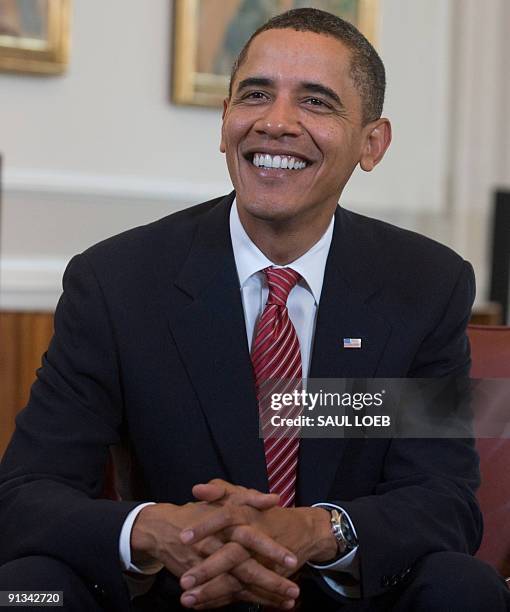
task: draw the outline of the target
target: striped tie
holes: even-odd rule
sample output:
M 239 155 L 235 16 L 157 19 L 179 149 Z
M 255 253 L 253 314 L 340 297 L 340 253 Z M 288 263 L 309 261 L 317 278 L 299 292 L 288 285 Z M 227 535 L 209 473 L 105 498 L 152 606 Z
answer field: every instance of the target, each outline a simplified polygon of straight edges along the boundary
M 299 385 L 302 374 L 300 346 L 295 329 L 288 315 L 287 304 L 288 295 L 301 277 L 298 273 L 289 268 L 264 268 L 269 290 L 268 299 L 264 310 L 259 320 L 252 349 L 252 361 L 255 377 L 263 437 L 269 486 L 270 492 L 279 494 L 281 507 L 288 507 L 294 504 L 299 442 L 295 426 L 282 433 L 281 428 L 276 436 L 266 417 L 272 413 L 268 404 L 270 395 L 276 392 L 289 391 Z

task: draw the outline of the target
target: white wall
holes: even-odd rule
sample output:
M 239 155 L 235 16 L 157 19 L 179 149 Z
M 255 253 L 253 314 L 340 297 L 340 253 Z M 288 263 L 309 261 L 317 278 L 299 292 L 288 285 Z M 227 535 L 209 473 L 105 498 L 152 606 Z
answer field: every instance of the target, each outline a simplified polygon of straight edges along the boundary
M 58 295 L 63 267 L 71 255 L 104 237 L 164 215 L 179 208 L 228 191 L 231 187 L 219 148 L 220 110 L 178 107 L 169 103 L 171 3 L 166 0 L 143 2 L 136 0 L 74 0 L 71 61 L 68 73 L 62 77 L 43 78 L 0 74 L 0 151 L 4 156 L 4 193 L 2 229 L 1 307 L 6 308 L 52 308 Z M 467 34 L 458 28 L 458 0 L 382 0 L 380 50 L 387 67 L 388 91 L 386 113 L 394 122 L 394 141 L 387 158 L 372 175 L 357 173 L 345 194 L 344 205 L 425 232 L 462 249 L 469 258 L 472 241 L 466 237 L 472 229 L 451 223 L 461 194 L 452 188 L 455 178 L 469 172 L 468 163 L 459 165 L 451 146 L 466 146 L 456 129 L 458 112 L 450 86 L 457 69 L 457 56 L 466 50 L 455 48 L 455 36 Z M 472 8 L 468 18 L 476 20 L 476 0 L 459 0 Z M 477 249 L 475 262 L 481 276 L 486 262 Z M 504 0 L 489 0 L 483 5 L 492 4 L 503 10 Z M 496 23 L 487 24 L 489 34 Z
M 477 278 L 479 299 L 486 298 L 489 279 L 490 240 L 492 228 L 493 191 L 497 188 L 510 189 L 510 84 L 508 62 L 510 55 L 510 3 L 506 0 L 454 0 L 453 8 L 454 14 L 452 38 L 452 100 L 450 114 L 452 124 L 449 169 L 449 217 L 451 243 L 473 263 Z

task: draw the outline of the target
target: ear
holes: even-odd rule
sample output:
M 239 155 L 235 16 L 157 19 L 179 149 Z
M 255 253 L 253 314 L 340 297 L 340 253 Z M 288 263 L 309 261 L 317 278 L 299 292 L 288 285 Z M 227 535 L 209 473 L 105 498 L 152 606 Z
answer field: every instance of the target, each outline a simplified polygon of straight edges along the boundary
M 365 140 L 360 159 L 360 167 L 367 172 L 371 171 L 382 159 L 391 142 L 392 134 L 391 125 L 389 120 L 385 118 L 381 118 L 368 124 L 365 128 L 367 130 Z
M 222 122 L 224 122 L 229 103 L 229 98 L 224 98 L 223 103 Z M 223 123 L 222 126 L 221 133 L 220 148 L 220 152 L 225 153 L 226 150 L 224 140 L 223 127 Z

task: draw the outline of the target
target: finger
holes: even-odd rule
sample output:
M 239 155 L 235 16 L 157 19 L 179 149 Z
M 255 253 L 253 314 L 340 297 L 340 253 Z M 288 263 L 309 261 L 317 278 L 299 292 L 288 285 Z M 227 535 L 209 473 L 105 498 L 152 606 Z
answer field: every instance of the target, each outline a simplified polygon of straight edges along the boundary
M 209 581 L 225 573 L 229 573 L 231 569 L 249 559 L 250 555 L 243 547 L 238 544 L 229 542 L 223 546 L 204 560 L 200 562 L 183 574 L 180 579 L 180 584 L 184 591 Z
M 221 507 L 215 512 L 209 515 L 205 518 L 183 529 L 180 534 L 181 542 L 188 544 L 195 543 L 208 536 L 214 535 L 228 527 L 244 523 L 243 514 L 240 508 L 236 506 L 227 505 Z
M 197 484 L 193 486 L 192 491 L 193 496 L 197 499 L 201 501 L 212 502 L 218 501 L 227 496 L 227 492 L 226 488 L 222 484 L 216 483 L 210 483 L 206 484 Z
M 180 583 L 182 590 L 194 589 L 208 583 L 223 574 L 231 572 L 238 579 L 249 586 L 256 586 L 284 598 L 296 598 L 299 594 L 299 588 L 295 583 L 264 566 L 250 557 L 249 553 L 241 545 L 234 543 L 224 545 L 218 552 L 214 553 L 200 563 L 189 569 L 181 576 Z
M 212 480 L 205 486 L 211 486 L 216 487 L 216 490 L 223 489 L 225 496 L 229 497 L 229 502 L 234 503 L 234 500 L 239 500 L 238 504 L 247 504 L 260 509 L 266 509 L 279 504 L 279 495 L 274 493 L 264 493 L 252 488 L 247 488 L 240 485 L 235 485 L 222 479 L 217 478 Z
M 201 603 L 195 604 L 194 609 L 201 610 L 216 608 L 225 606 L 235 601 L 247 602 L 260 604 L 265 607 L 276 608 L 285 610 L 289 610 L 295 607 L 295 600 L 291 599 L 280 599 L 270 593 L 265 593 L 256 589 L 249 589 L 245 587 L 241 590 L 236 592 L 231 595 Z
M 232 493 L 229 497 L 229 503 L 237 505 L 248 505 L 260 510 L 264 510 L 279 505 L 280 497 L 278 494 L 272 494 L 259 492 L 255 489 L 246 489 L 245 491 Z
M 236 491 L 244 491 L 246 488 L 240 485 L 235 485 L 223 479 L 215 478 L 206 483 L 197 486 L 211 487 L 215 491 L 222 491 L 224 497 L 232 494 Z
M 227 492 L 230 492 L 237 488 L 244 489 L 242 488 L 245 488 L 240 485 L 236 485 L 225 480 L 220 478 L 213 478 L 206 484 L 211 484 L 220 486 L 224 487 Z
M 287 549 L 261 530 L 249 525 L 241 525 L 233 529 L 230 534 L 230 540 L 239 543 L 245 548 L 266 558 L 285 568 L 292 569 L 296 568 L 297 564 L 297 557 Z
M 263 493 L 255 489 L 247 489 L 243 487 L 232 485 L 218 479 L 206 484 L 197 484 L 192 488 L 192 492 L 195 498 L 201 501 L 212 502 L 216 502 L 224 500 L 237 505 L 241 505 L 245 504 L 261 510 L 268 509 L 278 505 L 279 503 L 279 495 L 275 494 Z
M 193 607 L 194 610 L 204 610 L 222 608 L 229 605 L 236 600 L 230 596 L 228 597 L 220 598 L 213 601 L 208 602 L 204 604 L 199 604 Z
M 202 558 L 207 557 L 211 555 L 220 549 L 224 546 L 226 542 L 219 538 L 215 536 L 211 536 L 207 538 L 194 545 L 194 549 L 200 554 Z
M 245 602 L 256 603 L 272 608 L 276 608 L 284 610 L 289 610 L 294 608 L 296 603 L 295 599 L 280 599 L 270 594 L 262 592 L 255 588 L 251 589 L 247 589 L 237 592 L 235 596 L 236 600 Z
M 256 590 L 266 594 L 268 593 L 283 599 L 295 599 L 299 596 L 300 590 L 297 584 L 286 578 L 267 568 L 255 560 L 250 558 L 232 571 L 232 574 L 243 583 L 250 586 L 250 590 Z
M 233 529 L 230 537 L 247 548 L 286 568 L 292 569 L 297 566 L 297 559 L 294 554 L 262 531 L 248 525 L 241 525 Z M 203 521 L 184 529 L 180 535 L 181 541 L 188 544 L 200 541 L 205 538 L 225 529 L 231 525 L 242 520 L 236 517 L 237 512 L 232 507 L 223 507 Z
M 291 609 L 294 605 L 295 599 L 287 597 L 281 597 L 274 593 L 264 591 L 255 587 L 248 588 L 244 585 L 237 581 L 230 575 L 222 575 L 217 577 L 200 587 L 184 592 L 181 598 L 181 603 L 186 607 L 191 607 L 195 609 L 218 608 L 234 601 L 244 601 L 258 603 L 273 607 L 278 607 L 284 609 Z
M 222 608 L 230 604 L 234 601 L 234 597 L 224 597 L 205 604 L 196 605 L 193 609 L 198 610 L 204 610 L 211 609 Z
M 234 601 L 240 601 L 260 604 L 265 607 L 286 610 L 292 610 L 295 606 L 295 600 L 286 600 L 279 603 L 269 598 L 266 598 L 258 594 L 243 590 L 236 593 L 235 597 L 227 597 L 194 606 L 194 610 L 202 610 L 220 608 L 226 606 Z
M 242 584 L 233 576 L 229 574 L 223 574 L 216 577 L 205 585 L 191 590 L 186 590 L 181 596 L 181 604 L 185 607 L 191 608 L 201 604 L 210 607 L 218 607 L 214 602 L 218 600 L 225 600 L 234 601 L 236 593 L 244 588 Z

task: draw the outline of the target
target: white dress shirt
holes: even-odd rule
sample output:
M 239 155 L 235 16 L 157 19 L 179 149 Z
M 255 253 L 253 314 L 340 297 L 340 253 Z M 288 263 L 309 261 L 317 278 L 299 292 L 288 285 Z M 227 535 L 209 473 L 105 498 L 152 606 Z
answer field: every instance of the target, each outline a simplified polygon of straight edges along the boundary
M 301 278 L 288 296 L 287 305 L 289 316 L 296 330 L 301 350 L 303 379 L 308 377 L 318 307 L 320 300 L 326 263 L 332 239 L 334 224 L 333 216 L 326 231 L 317 243 L 303 255 L 287 266 L 300 274 Z M 268 289 L 263 269 L 271 266 L 280 267 L 269 260 L 250 239 L 241 223 L 235 199 L 230 214 L 230 231 L 233 250 L 239 281 L 245 320 L 248 346 L 250 350 L 254 336 L 257 322 L 264 309 L 268 296 Z M 359 580 L 357 547 L 350 553 L 338 560 L 324 567 L 313 566 L 321 570 L 324 578 L 330 587 L 346 596 L 359 597 L 359 588 L 343 586 L 334 579 L 334 573 L 339 571 L 348 573 Z M 119 552 L 123 569 L 136 573 L 149 574 L 157 573 L 163 566 L 159 563 L 137 567 L 131 563 L 130 537 L 133 524 L 138 514 L 147 504 L 142 504 L 132 510 L 127 517 L 121 532 L 119 544 Z M 141 594 L 139 587 L 136 594 Z

